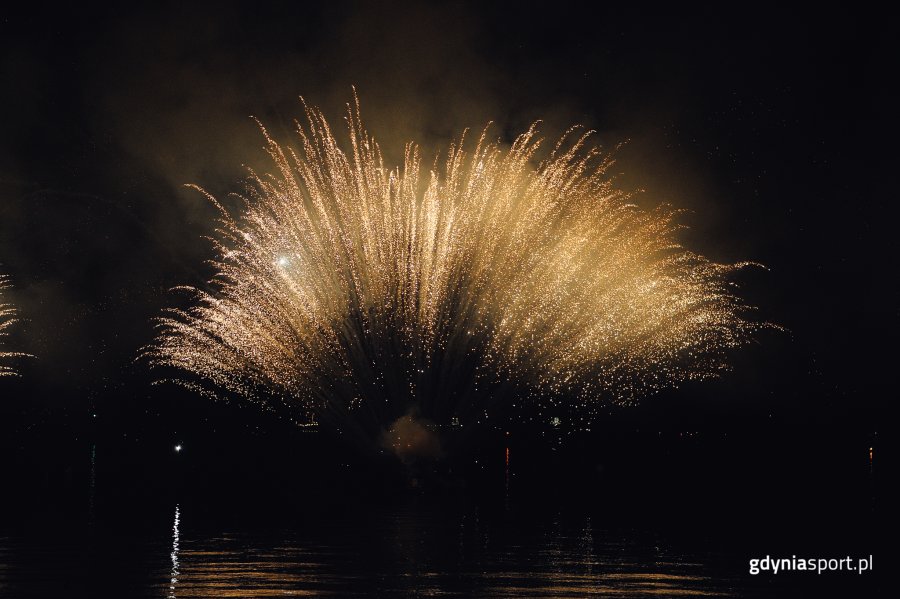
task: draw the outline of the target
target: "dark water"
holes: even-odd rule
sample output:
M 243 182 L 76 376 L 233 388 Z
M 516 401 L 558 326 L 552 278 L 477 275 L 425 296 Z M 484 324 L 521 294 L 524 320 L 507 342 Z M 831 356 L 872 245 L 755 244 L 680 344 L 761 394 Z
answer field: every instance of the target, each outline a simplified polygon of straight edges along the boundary
M 263 519 L 217 529 L 199 506 L 172 505 L 166 521 L 160 513 L 140 513 L 143 523 L 69 530 L 62 536 L 59 529 L 0 538 L 0 590 L 7 597 L 98 596 L 188 597 L 349 596 L 523 596 L 550 597 L 594 595 L 626 596 L 685 595 L 735 596 L 747 587 L 740 578 L 722 575 L 709 551 L 684 547 L 650 531 L 605 528 L 588 515 L 567 516 L 549 511 L 514 516 L 484 515 L 477 508 L 449 511 L 445 505 L 408 504 L 349 514 L 312 517 L 274 527 Z
M 824 557 L 877 553 L 871 532 L 875 525 L 871 466 L 855 462 L 844 471 L 811 475 L 788 460 L 752 471 L 716 468 L 691 456 L 692 471 L 676 470 L 674 463 L 629 465 L 624 474 L 602 476 L 582 471 L 583 463 L 564 471 L 552 464 L 515 471 L 502 453 L 477 484 L 411 486 L 401 478 L 380 487 L 323 479 L 321 473 L 297 471 L 284 477 L 293 482 L 287 490 L 267 472 L 256 479 L 243 472 L 200 477 L 205 468 L 186 472 L 178 484 L 169 475 L 147 476 L 126 490 L 123 474 L 96 468 L 97 455 L 109 461 L 114 457 L 92 447 L 83 454 L 85 470 L 71 475 L 68 483 L 25 488 L 21 482 L 7 485 L 0 527 L 0 597 L 269 597 L 292 596 L 458 597 L 709 596 L 726 597 L 873 596 L 878 588 L 875 576 L 797 573 L 749 576 L 748 559 L 766 555 Z

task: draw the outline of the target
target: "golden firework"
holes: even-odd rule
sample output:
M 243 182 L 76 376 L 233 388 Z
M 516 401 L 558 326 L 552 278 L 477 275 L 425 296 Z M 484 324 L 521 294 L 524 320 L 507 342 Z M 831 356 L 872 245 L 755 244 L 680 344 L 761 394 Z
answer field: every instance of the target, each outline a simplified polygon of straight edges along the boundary
M 764 325 L 746 318 L 748 307 L 735 295 L 728 276 L 745 264 L 720 265 L 681 247 L 676 240 L 675 209 L 641 210 L 608 176 L 612 159 L 587 145 L 588 135 L 567 134 L 539 161 L 540 140 L 533 125 L 507 149 L 483 132 L 471 151 L 463 151 L 464 139 L 450 147 L 442 166 L 424 171 L 417 146 L 408 144 L 401 168 L 386 167 L 379 147 L 362 126 L 358 103 L 348 107 L 349 146 L 342 148 L 320 110 L 305 105 L 306 125 L 298 125 L 298 147 L 282 147 L 261 127 L 275 168 L 271 174 L 250 174 L 241 215 L 234 216 L 207 194 L 221 212 L 210 291 L 184 287 L 197 298 L 192 309 L 168 311 L 159 321 L 159 337 L 145 352 L 154 365 L 177 368 L 181 384 L 213 394 L 232 394 L 268 405 L 279 399 L 312 417 L 350 417 L 385 425 L 413 407 L 436 422 L 481 420 L 499 405 L 560 406 L 589 412 L 606 401 L 625 402 L 684 380 L 714 377 L 727 367 L 726 355 Z
M 24 354 L 14 352 L 4 351 L 5 340 L 8 335 L 9 328 L 16 322 L 16 312 L 13 306 L 4 302 L 4 291 L 9 288 L 8 278 L 0 274 L 0 377 L 16 375 L 16 371 L 12 367 L 3 363 L 10 358 L 23 356 Z

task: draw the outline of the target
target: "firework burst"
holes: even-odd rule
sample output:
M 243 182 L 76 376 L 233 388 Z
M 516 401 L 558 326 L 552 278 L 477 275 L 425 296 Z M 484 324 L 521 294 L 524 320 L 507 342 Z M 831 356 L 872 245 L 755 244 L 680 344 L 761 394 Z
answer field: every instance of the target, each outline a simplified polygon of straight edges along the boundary
M 460 139 L 430 171 L 423 170 L 418 147 L 408 144 L 401 168 L 387 168 L 378 146 L 362 126 L 358 103 L 348 108 L 349 144 L 343 149 L 320 111 L 305 105 L 306 125 L 298 125 L 299 143 L 295 149 L 278 144 L 262 129 L 275 168 L 271 174 L 250 173 L 240 215 L 234 216 L 209 195 L 222 214 L 216 240 L 215 275 L 207 289 L 181 288 L 194 295 L 193 308 L 168 311 L 159 321 L 159 334 L 146 353 L 153 365 L 177 368 L 180 383 L 212 395 L 234 395 L 269 406 L 282 401 L 307 418 L 332 418 L 383 427 L 412 409 L 437 423 L 476 421 L 503 406 L 518 406 L 527 415 L 558 408 L 588 415 L 604 402 L 628 402 L 681 381 L 714 377 L 727 368 L 727 354 L 763 326 L 746 317 L 749 309 L 734 293 L 728 276 L 745 264 L 720 265 L 681 247 L 676 240 L 676 210 L 665 206 L 643 211 L 608 176 L 612 160 L 587 144 L 588 136 L 568 134 L 538 160 L 540 141 L 533 125 L 508 148 L 482 134 L 469 152 Z
M 16 375 L 16 371 L 10 366 L 6 365 L 7 359 L 24 356 L 24 354 L 14 352 L 4 351 L 5 340 L 8 335 L 9 328 L 16 322 L 16 312 L 13 306 L 4 302 L 4 292 L 9 286 L 7 277 L 0 275 L 0 377 Z

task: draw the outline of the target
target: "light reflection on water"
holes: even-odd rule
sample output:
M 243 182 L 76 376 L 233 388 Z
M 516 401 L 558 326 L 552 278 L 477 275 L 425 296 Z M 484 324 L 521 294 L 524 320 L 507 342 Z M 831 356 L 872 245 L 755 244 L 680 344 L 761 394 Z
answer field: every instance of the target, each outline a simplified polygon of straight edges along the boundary
M 176 504 L 173 528 L 172 550 L 170 555 L 172 567 L 171 568 L 171 577 L 169 599 L 176 599 L 176 589 L 178 581 L 179 569 L 179 543 L 180 535 L 179 531 L 180 519 L 180 506 Z
M 675 555 L 657 546 L 644 546 L 594 529 L 590 517 L 574 528 L 562 525 L 557 519 L 522 535 L 523 529 L 496 531 L 484 526 L 477 514 L 465 514 L 450 526 L 415 513 L 393 513 L 371 527 L 337 523 L 332 531 L 320 530 L 306 537 L 298 531 L 280 535 L 232 533 L 207 536 L 190 530 L 189 515 L 176 506 L 170 558 L 171 576 L 156 587 L 170 598 L 213 597 L 332 596 L 490 596 L 494 597 L 643 596 L 730 596 L 733 586 L 709 576 L 708 565 L 696 556 Z M 457 538 L 447 535 L 453 529 Z

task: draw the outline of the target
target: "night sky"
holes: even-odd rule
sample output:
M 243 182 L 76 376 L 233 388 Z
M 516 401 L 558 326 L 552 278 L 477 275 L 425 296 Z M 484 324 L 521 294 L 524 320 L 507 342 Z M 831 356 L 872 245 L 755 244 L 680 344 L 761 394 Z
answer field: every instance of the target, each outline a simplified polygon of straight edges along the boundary
M 479 2 L 409 4 L 330 2 L 315 6 L 224 3 L 192 8 L 177 3 L 104 9 L 76 5 L 51 11 L 37 4 L 5 10 L 0 19 L 0 70 L 5 87 L 0 106 L 0 271 L 10 275 L 22 321 L 10 344 L 36 357 L 20 361 L 21 379 L 0 381 L 0 431 L 11 446 L 93 434 L 164 441 L 221 430 L 284 431 L 290 426 L 248 408 L 219 405 L 169 386 L 149 386 L 155 376 L 135 357 L 153 334 L 152 319 L 175 301 L 170 287 L 206 281 L 214 208 L 183 184 L 198 183 L 219 197 L 240 189 L 246 166 L 266 168 L 263 140 L 251 116 L 258 117 L 279 140 L 290 140 L 301 94 L 337 123 L 357 86 L 365 120 L 392 163 L 400 158 L 405 140 L 420 142 L 427 154 L 445 146 L 463 129 L 493 121 L 495 134 L 508 142 L 537 118 L 550 138 L 576 123 L 597 130 L 596 142 L 616 151 L 619 180 L 626 189 L 644 189 L 637 202 L 650 206 L 664 201 L 685 209 L 683 243 L 718 261 L 755 260 L 769 267 L 744 274 L 741 293 L 760 309 L 760 318 L 782 325 L 787 331 L 761 333 L 758 343 L 734 354 L 734 372 L 717 381 L 662 394 L 629 411 L 610 415 L 611 423 L 693 430 L 796 433 L 808 437 L 870 439 L 882 418 L 892 383 L 893 337 L 898 307 L 892 260 L 896 236 L 888 231 L 889 175 L 886 125 L 890 42 L 883 16 L 854 10 L 813 12 L 763 9 L 729 12 L 623 10 L 619 5 L 587 8 L 561 2 L 484 7 Z

